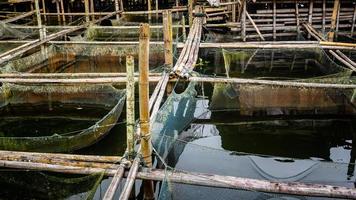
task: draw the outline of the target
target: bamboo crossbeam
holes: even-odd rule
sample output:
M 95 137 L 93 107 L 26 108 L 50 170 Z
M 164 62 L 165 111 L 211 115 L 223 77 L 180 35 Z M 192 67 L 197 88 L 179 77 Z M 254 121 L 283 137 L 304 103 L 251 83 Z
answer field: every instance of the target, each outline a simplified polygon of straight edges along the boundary
M 11 155 L 16 156 L 37 157 L 50 158 L 59 159 L 63 159 L 77 161 L 93 162 L 106 163 L 116 163 L 120 161 L 122 157 L 118 156 L 107 156 L 87 155 L 66 154 L 58 153 L 46 153 L 28 152 L 8 151 L 0 150 L 0 158 L 2 159 L 7 156 Z
M 185 184 L 209 187 L 214 187 L 236 189 L 248 190 L 272 193 L 276 193 L 322 197 L 343 198 L 356 199 L 356 192 L 353 188 L 316 184 L 307 184 L 295 182 L 275 182 L 271 181 L 246 178 L 242 178 L 230 176 L 225 176 L 209 174 L 190 172 L 182 172 L 174 171 L 166 172 L 163 170 L 142 168 L 144 169 L 139 170 L 136 177 L 139 179 L 148 180 L 162 181 L 167 177 L 171 182 Z M 117 170 L 113 169 L 89 168 L 79 167 L 29 162 L 12 161 L 0 160 L 0 167 L 22 169 L 47 171 L 63 173 L 78 174 L 87 174 L 100 173 L 104 172 L 106 176 L 114 176 Z
M 16 16 L 15 17 L 4 20 L 1 20 L 1 23 L 10 23 L 16 21 L 20 19 L 22 19 L 26 17 L 32 16 L 36 11 L 37 10 L 32 10 L 34 11 L 30 11 L 20 15 Z
M 343 84 L 321 83 L 309 83 L 305 82 L 287 81 L 262 80 L 251 79 L 237 78 L 227 78 L 207 77 L 191 77 L 187 80 L 192 81 L 202 82 L 221 83 L 236 83 L 241 84 L 262 85 L 282 86 L 287 87 L 296 87 L 317 88 L 326 88 L 345 89 L 354 89 L 356 88 L 356 84 Z
M 103 77 L 101 78 L 118 77 L 126 77 L 128 73 L 2 73 L 4 74 L 0 74 L 0 78 L 98 78 Z M 155 76 L 159 76 L 162 74 L 160 73 L 152 73 L 152 72 L 148 74 L 153 77 Z M 134 75 L 137 76 L 140 74 L 136 72 Z
M 127 79 L 126 77 L 116 77 L 114 78 L 78 78 L 72 79 L 58 78 L 57 79 L 53 78 L 54 79 L 48 78 L 0 78 L 0 82 L 5 83 L 16 83 L 37 84 L 87 84 L 95 84 L 116 83 L 126 83 Z M 158 82 L 161 78 L 160 76 L 157 76 L 153 77 L 149 77 L 149 82 Z M 135 82 L 138 82 L 138 78 L 136 76 L 135 78 Z

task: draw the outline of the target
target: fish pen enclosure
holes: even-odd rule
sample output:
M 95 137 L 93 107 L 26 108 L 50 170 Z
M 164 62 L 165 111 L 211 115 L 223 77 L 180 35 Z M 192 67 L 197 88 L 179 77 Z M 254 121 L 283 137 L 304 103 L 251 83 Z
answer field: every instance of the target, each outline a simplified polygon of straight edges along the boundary
M 346 0 L 145 0 L 0 0 L 0 175 L 0 199 L 157 199 L 161 200 L 208 199 L 356 199 L 356 140 L 356 1 Z

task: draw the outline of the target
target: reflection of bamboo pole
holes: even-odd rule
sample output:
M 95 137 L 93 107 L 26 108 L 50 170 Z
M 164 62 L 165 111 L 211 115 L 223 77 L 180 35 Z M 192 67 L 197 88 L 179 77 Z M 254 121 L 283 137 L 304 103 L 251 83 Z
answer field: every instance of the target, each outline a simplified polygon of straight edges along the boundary
M 146 166 L 152 167 L 152 156 L 151 158 L 152 151 L 150 130 L 149 121 L 150 116 L 149 111 L 149 84 L 148 80 L 149 76 L 148 77 L 149 67 L 149 45 L 150 29 L 148 24 L 142 24 L 140 28 L 139 49 L 139 75 L 140 73 L 139 82 L 139 91 L 140 101 L 139 99 L 140 113 L 141 147 L 141 153 Z M 153 185 L 152 181 L 144 181 L 144 199 L 153 199 Z
M 332 42 L 334 38 L 335 31 L 336 21 L 339 5 L 339 0 L 334 0 L 334 4 L 332 16 L 331 21 L 331 26 L 330 31 L 328 36 L 328 40 Z
M 134 69 L 134 59 L 132 55 L 128 55 L 130 56 L 126 56 L 126 62 L 127 82 L 127 87 L 126 85 L 127 91 L 127 100 L 126 104 L 127 112 L 127 152 L 130 158 L 134 151 L 134 134 L 135 114 L 135 109 L 134 105 L 135 103 L 134 94 L 135 90 Z

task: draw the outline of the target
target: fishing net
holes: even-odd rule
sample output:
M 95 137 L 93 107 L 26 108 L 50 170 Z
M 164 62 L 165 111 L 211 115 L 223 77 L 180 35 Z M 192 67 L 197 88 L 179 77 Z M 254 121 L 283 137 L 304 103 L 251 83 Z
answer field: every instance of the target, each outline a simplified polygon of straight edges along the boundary
M 0 186 L 3 188 L 0 193 L 2 198 L 21 199 L 24 197 L 28 198 L 39 199 L 94 199 L 97 190 L 103 178 L 104 173 L 96 173 L 89 175 L 69 175 L 53 173 L 43 172 L 11 170 L 2 170 L 0 173 Z M 20 189 L 21 193 L 18 192 Z
M 8 23 L 0 22 L 0 39 L 17 39 L 21 40 L 37 34 L 38 31 L 28 30 L 29 29 L 23 30 L 19 30 L 15 28 L 12 28 L 10 23 Z
M 5 118 L 1 121 L 0 127 L 4 128 L 0 132 L 0 149 L 5 150 L 30 151 L 51 152 L 69 152 L 89 146 L 103 138 L 116 123 L 121 114 L 125 101 L 125 91 L 116 89 L 109 85 L 97 85 L 93 86 L 83 85 L 67 86 L 59 85 L 39 85 L 41 86 L 32 85 L 4 84 L 1 88 L 2 93 L 0 110 Z M 85 120 L 85 116 L 90 116 L 91 112 L 97 118 Z M 108 111 L 104 115 L 95 113 L 99 108 L 101 111 Z M 43 127 L 38 125 L 42 123 L 46 124 Z M 74 123 L 71 125 L 65 125 L 69 123 Z M 30 124 L 28 127 L 25 125 Z
M 353 188 L 355 179 L 354 173 L 355 155 L 352 141 L 355 137 L 355 122 L 353 118 L 354 108 L 348 105 L 349 98 L 325 100 L 321 93 L 316 92 L 309 88 L 303 88 L 302 94 L 298 94 L 299 89 L 289 91 L 290 98 L 286 99 L 287 95 L 280 97 L 289 103 L 273 102 L 273 98 L 267 97 L 277 95 L 273 90 L 278 92 L 279 88 L 263 89 L 255 96 L 261 95 L 260 103 L 250 98 L 257 91 L 252 88 L 250 96 L 240 100 L 232 99 L 237 105 L 250 101 L 253 107 L 260 106 L 260 110 L 249 113 L 236 110 L 236 106 L 229 107 L 231 102 L 224 100 L 233 97 L 242 98 L 243 93 L 241 89 L 236 92 L 231 85 L 215 84 L 203 84 L 191 82 L 182 93 L 177 92 L 178 88 L 167 99 L 153 121 L 151 129 L 153 137 L 152 141 L 157 161 L 157 167 L 166 170 L 164 180 L 157 186 L 160 190 L 158 199 L 304 199 L 320 199 L 316 198 L 267 193 L 250 190 L 238 190 L 223 188 L 213 188 L 205 186 L 195 186 L 175 183 L 171 178 L 172 173 L 178 173 L 195 172 L 281 182 L 297 182 L 325 184 Z M 212 184 L 219 184 L 219 179 L 201 174 L 193 174 L 191 178 Z M 278 112 L 277 108 L 289 106 L 293 105 L 295 109 L 287 113 Z M 330 110 L 329 106 L 320 103 L 329 103 L 337 104 L 338 110 Z M 224 93 L 216 93 L 218 87 L 229 91 Z M 305 98 L 296 96 L 306 101 L 295 100 L 294 92 Z M 217 108 L 216 100 L 221 98 L 225 98 Z M 313 113 L 303 111 L 308 109 L 313 110 Z M 221 183 L 227 183 L 222 176 Z M 341 94 L 336 92 L 336 97 Z
M 0 68 L 1 73 L 27 72 L 34 73 L 64 73 L 107 72 L 125 72 L 126 68 L 126 55 L 133 55 L 136 61 L 135 66 L 138 67 L 138 45 L 105 45 L 83 44 L 74 44 L 72 45 L 52 45 L 47 47 L 44 52 L 38 51 L 29 55 L 25 55 L 20 58 L 12 60 Z M 153 44 L 150 47 L 150 58 L 149 65 L 152 70 L 162 68 L 164 61 L 163 45 Z

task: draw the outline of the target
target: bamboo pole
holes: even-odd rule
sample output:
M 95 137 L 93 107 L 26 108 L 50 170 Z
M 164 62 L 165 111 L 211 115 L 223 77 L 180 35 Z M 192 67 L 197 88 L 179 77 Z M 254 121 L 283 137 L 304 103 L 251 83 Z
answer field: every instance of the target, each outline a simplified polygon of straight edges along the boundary
M 94 0 L 90 0 L 90 13 L 95 13 L 95 7 Z M 95 19 L 95 15 L 90 16 L 92 17 L 92 21 L 96 20 Z
M 127 99 L 126 103 L 127 113 L 127 152 L 130 159 L 133 158 L 134 152 L 134 144 L 135 114 L 135 90 L 134 69 L 134 60 L 133 56 L 129 55 L 127 56 L 126 57 L 126 62 L 127 82 L 127 89 L 126 93 Z
M 164 43 L 164 47 L 165 61 L 165 65 L 172 69 L 173 65 L 173 40 L 172 21 L 172 13 L 169 11 L 167 11 L 163 13 L 163 25 Z
M 139 163 L 140 161 L 138 157 L 136 157 L 131 167 L 126 179 L 127 180 L 121 194 L 120 195 L 119 199 L 121 200 L 125 200 L 129 199 L 132 189 L 133 186 L 135 182 L 136 176 L 138 171 Z
M 117 13 L 120 9 L 119 4 L 119 0 L 115 0 L 114 2 L 115 6 L 115 10 Z M 118 19 L 120 18 L 118 12 L 116 15 L 116 20 L 120 20 Z
M 120 165 L 115 174 L 105 194 L 103 198 L 103 200 L 110 200 L 114 199 L 115 191 L 116 193 L 117 188 L 119 185 L 124 174 L 125 168 L 124 170 L 124 166 Z
M 354 12 L 352 20 L 351 35 L 352 38 L 353 36 L 354 31 L 356 20 L 356 4 L 354 7 Z
M 44 15 L 46 12 L 46 7 L 45 0 L 40 1 L 42 2 L 42 11 Z M 47 18 L 45 15 L 44 17 L 44 21 L 46 24 L 47 20 Z
M 346 62 L 348 61 L 344 59 L 334 52 L 335 51 L 329 50 L 329 53 L 333 55 L 335 58 L 348 67 L 354 71 L 356 71 L 356 67 L 351 64 L 352 63 Z
M 148 8 L 147 7 L 148 11 L 148 19 L 150 23 L 151 20 L 151 9 L 152 11 L 151 4 L 151 0 L 147 0 L 147 4 Z
M 64 13 L 65 13 L 63 0 L 60 0 L 60 4 L 62 16 L 63 25 L 66 25 L 66 19 Z
M 244 43 L 246 40 L 246 7 L 247 1 L 245 0 L 243 0 L 242 10 L 241 21 L 241 26 L 242 28 L 241 32 L 241 36 Z
M 295 9 L 296 21 L 297 31 L 298 35 L 300 32 L 300 28 L 299 13 L 299 5 L 298 0 L 295 0 Z
M 313 184 L 309 184 L 294 182 L 275 182 L 271 181 L 237 177 L 216 175 L 203 173 L 171 171 L 167 172 L 159 169 L 150 169 L 144 168 L 139 170 L 136 177 L 139 179 L 145 180 L 164 181 L 168 173 L 168 179 L 174 183 L 211 187 L 225 188 L 274 193 L 321 197 L 341 198 L 356 199 L 356 190 L 352 188 L 342 187 L 329 185 Z M 106 176 L 114 176 L 117 170 L 113 169 L 89 168 L 60 165 L 50 164 L 46 164 L 31 162 L 24 162 L 0 160 L 0 166 L 8 168 L 25 169 L 56 172 L 74 174 L 82 174 L 105 173 Z
M 90 20 L 89 15 L 90 10 L 89 5 L 89 0 L 84 0 L 85 13 L 85 17 L 87 24 Z
M 20 19 L 24 19 L 23 18 L 31 16 L 36 13 L 36 10 L 32 10 L 34 11 L 30 11 L 20 15 L 16 16 L 12 18 L 7 19 L 0 21 L 3 23 L 10 23 L 16 21 Z
M 149 116 L 150 118 L 149 109 L 149 85 L 148 81 L 149 61 L 149 51 L 150 29 L 148 24 L 141 24 L 140 31 L 140 36 L 139 41 L 140 39 L 139 50 L 139 72 L 140 74 L 139 85 L 140 103 L 139 101 L 140 111 L 140 119 L 141 151 L 142 157 L 147 167 L 152 167 L 152 156 L 151 158 L 152 151 L 151 140 L 150 127 L 149 125 L 150 121 Z M 153 199 L 153 183 L 149 181 L 144 181 L 144 199 Z
M 335 32 L 336 20 L 339 7 L 339 0 L 334 0 L 334 4 L 333 9 L 331 21 L 331 26 L 330 30 L 331 29 L 328 36 L 328 40 L 332 42 L 333 41 Z
M 182 24 L 182 28 L 183 42 L 187 41 L 186 40 L 186 36 L 187 38 L 186 33 L 186 26 L 185 17 L 186 16 L 182 15 L 182 21 L 181 19 Z
M 273 0 L 273 40 L 276 40 L 276 0 Z
M 194 4 L 194 0 L 188 0 L 188 7 L 189 23 L 189 27 L 191 28 L 193 24 L 193 12 Z
M 341 2 L 339 2 L 339 5 L 337 13 L 336 23 L 335 34 L 335 38 L 339 37 L 338 36 L 339 26 L 340 20 L 340 16 Z
M 314 0 L 310 0 L 309 5 L 308 20 L 308 24 L 312 25 L 313 11 L 313 6 Z M 308 33 L 308 39 L 312 38 L 311 37 L 310 33 L 309 35 Z
M 326 22 L 325 24 L 326 12 L 326 0 L 323 0 L 322 7 L 322 33 L 324 36 L 325 32 L 325 26 Z
M 60 14 L 61 14 L 60 9 L 59 0 L 55 0 L 56 4 L 56 10 L 58 14 L 57 17 L 58 25 L 61 25 L 61 21 Z

